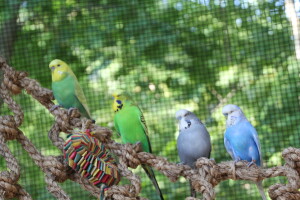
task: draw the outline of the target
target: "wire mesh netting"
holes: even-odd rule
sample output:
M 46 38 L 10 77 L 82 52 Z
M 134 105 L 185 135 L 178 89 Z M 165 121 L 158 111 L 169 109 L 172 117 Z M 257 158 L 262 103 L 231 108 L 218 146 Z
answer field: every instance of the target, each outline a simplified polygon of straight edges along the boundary
M 211 157 L 219 162 L 231 159 L 224 146 L 223 141 L 225 126 L 225 119 L 221 111 L 225 104 L 235 104 L 240 106 L 251 123 L 255 126 L 261 141 L 264 165 L 268 167 L 284 164 L 280 154 L 284 148 L 291 146 L 300 148 L 299 84 L 300 60 L 300 38 L 299 1 L 285 0 L 270 0 L 266 1 L 244 0 L 227 1 L 223 0 L 136 0 L 124 1 L 112 0 L 108 1 L 42 0 L 23 1 L 19 0 L 5 0 L 0 2 L 0 52 L 16 69 L 28 72 L 30 77 L 39 81 L 43 87 L 51 88 L 51 73 L 48 66 L 51 60 L 58 58 L 68 63 L 76 75 L 85 93 L 91 113 L 97 124 L 114 130 L 114 138 L 121 142 L 114 129 L 111 93 L 121 89 L 129 92 L 143 111 L 148 126 L 153 153 L 165 157 L 172 162 L 179 162 L 176 145 L 178 131 L 175 116 L 176 111 L 183 108 L 193 111 L 205 124 L 211 136 L 213 146 Z M 47 134 L 54 120 L 51 114 L 25 93 L 14 98 L 24 109 L 25 120 L 21 128 L 25 134 L 44 155 L 59 155 L 60 151 L 52 145 Z M 9 141 L 9 147 L 21 165 L 21 173 L 20 184 L 32 195 L 33 199 L 55 199 L 46 189 L 43 173 L 16 141 Z M 235 181 L 229 180 L 222 183 L 216 187 L 217 199 L 259 199 L 259 194 L 254 184 L 247 181 Z M 156 172 L 158 182 L 166 199 L 183 199 L 189 195 L 189 185 L 183 177 L 173 184 L 160 173 Z M 73 199 L 92 199 L 91 195 L 84 191 L 78 184 L 68 181 L 61 185 Z M 134 170 L 142 179 L 142 196 L 151 199 L 159 199 L 150 181 L 140 167 Z M 274 183 L 285 182 L 285 178 L 273 178 L 263 182 L 265 189 Z M 1 105 L 1 115 L 11 114 L 7 105 Z M 0 170 L 7 170 L 5 160 L 1 158 Z M 127 181 L 122 179 L 121 185 Z

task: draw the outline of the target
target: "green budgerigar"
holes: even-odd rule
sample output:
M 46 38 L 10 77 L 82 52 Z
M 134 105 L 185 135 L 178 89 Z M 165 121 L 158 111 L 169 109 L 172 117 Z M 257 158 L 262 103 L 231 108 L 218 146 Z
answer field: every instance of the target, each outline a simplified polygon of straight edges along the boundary
M 49 68 L 51 69 L 52 75 L 52 88 L 55 99 L 58 101 L 59 105 L 67 109 L 72 109 L 77 108 L 81 114 L 81 115 L 90 119 L 91 119 L 90 113 L 87 104 L 87 102 L 82 89 L 79 84 L 77 79 L 75 75 L 69 66 L 64 61 L 57 59 L 54 60 L 49 63 Z
M 134 144 L 140 141 L 143 151 L 147 152 L 152 153 L 151 147 L 148 135 L 148 132 L 145 120 L 142 113 L 140 109 L 133 101 L 129 95 L 122 93 L 124 94 L 113 94 L 113 102 L 112 106 L 115 113 L 114 120 L 114 124 L 117 131 L 120 135 L 123 143 L 129 143 Z M 152 168 L 146 165 L 142 164 L 143 168 L 155 187 L 156 191 L 158 194 L 161 200 L 164 200 L 163 196 L 156 179 Z

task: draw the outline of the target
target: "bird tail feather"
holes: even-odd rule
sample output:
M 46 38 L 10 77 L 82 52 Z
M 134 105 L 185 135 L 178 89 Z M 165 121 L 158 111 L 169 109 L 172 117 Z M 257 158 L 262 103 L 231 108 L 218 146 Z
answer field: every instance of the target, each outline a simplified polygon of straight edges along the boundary
M 258 189 L 263 200 L 267 200 L 267 197 L 266 197 L 262 183 L 262 181 L 258 181 L 257 183 L 256 181 L 256 185 Z
M 142 166 L 146 173 L 148 177 L 149 177 L 153 184 L 155 188 L 157 193 L 160 197 L 161 200 L 164 200 L 163 196 L 158 184 L 156 179 L 155 176 L 154 172 L 153 172 L 152 168 L 146 165 L 142 165 Z

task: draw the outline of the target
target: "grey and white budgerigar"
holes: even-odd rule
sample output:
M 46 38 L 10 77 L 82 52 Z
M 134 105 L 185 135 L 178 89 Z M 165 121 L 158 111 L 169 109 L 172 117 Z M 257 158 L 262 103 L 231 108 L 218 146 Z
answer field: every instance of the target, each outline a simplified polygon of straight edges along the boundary
M 241 109 L 236 105 L 230 104 L 223 107 L 222 113 L 226 118 L 226 130 L 224 136 L 224 144 L 227 151 L 235 162 L 240 160 L 244 160 L 249 162 L 248 166 L 255 164 L 261 167 L 263 166 L 262 159 L 260 143 L 257 133 L 255 129 L 247 119 Z M 263 200 L 267 200 L 264 191 L 261 180 L 256 183 Z
M 182 164 L 188 165 L 194 169 L 196 160 L 201 157 L 205 157 L 209 159 L 211 151 L 211 143 L 210 136 L 206 128 L 202 122 L 198 118 L 195 114 L 185 109 L 181 109 L 176 112 L 176 118 L 178 121 L 179 131 L 179 135 L 177 139 L 177 147 L 180 160 Z M 190 181 L 191 191 L 191 196 L 196 198 L 196 192 L 192 188 L 191 182 Z

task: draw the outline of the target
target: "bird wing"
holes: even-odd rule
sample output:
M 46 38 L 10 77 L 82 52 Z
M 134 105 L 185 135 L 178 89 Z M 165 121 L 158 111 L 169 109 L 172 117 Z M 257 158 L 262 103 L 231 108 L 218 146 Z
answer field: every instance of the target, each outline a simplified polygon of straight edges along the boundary
M 229 141 L 226 137 L 226 131 L 225 133 L 224 140 L 224 144 L 227 151 L 229 153 L 233 160 L 235 160 L 233 149 Z
M 115 115 L 114 120 L 114 126 L 116 130 L 118 135 L 121 136 L 121 133 L 118 125 L 117 118 Z
M 90 114 L 87 104 L 87 101 L 84 94 L 82 89 L 76 77 L 72 71 L 70 74 L 74 79 L 75 91 L 75 95 L 76 97 L 82 105 L 88 114 L 91 119 Z
M 149 147 L 149 151 L 151 151 L 148 153 L 152 153 L 152 150 L 148 134 L 148 130 L 145 119 L 141 110 L 137 105 L 137 107 L 140 113 L 139 118 L 140 121 L 143 128 L 144 132 L 146 136 Z
M 251 122 L 247 122 L 250 124 L 248 126 L 252 127 L 249 129 L 252 137 L 257 147 L 259 154 L 261 166 L 263 166 L 262 163 L 263 165 L 262 159 L 261 148 L 260 143 L 256 129 L 249 123 Z

